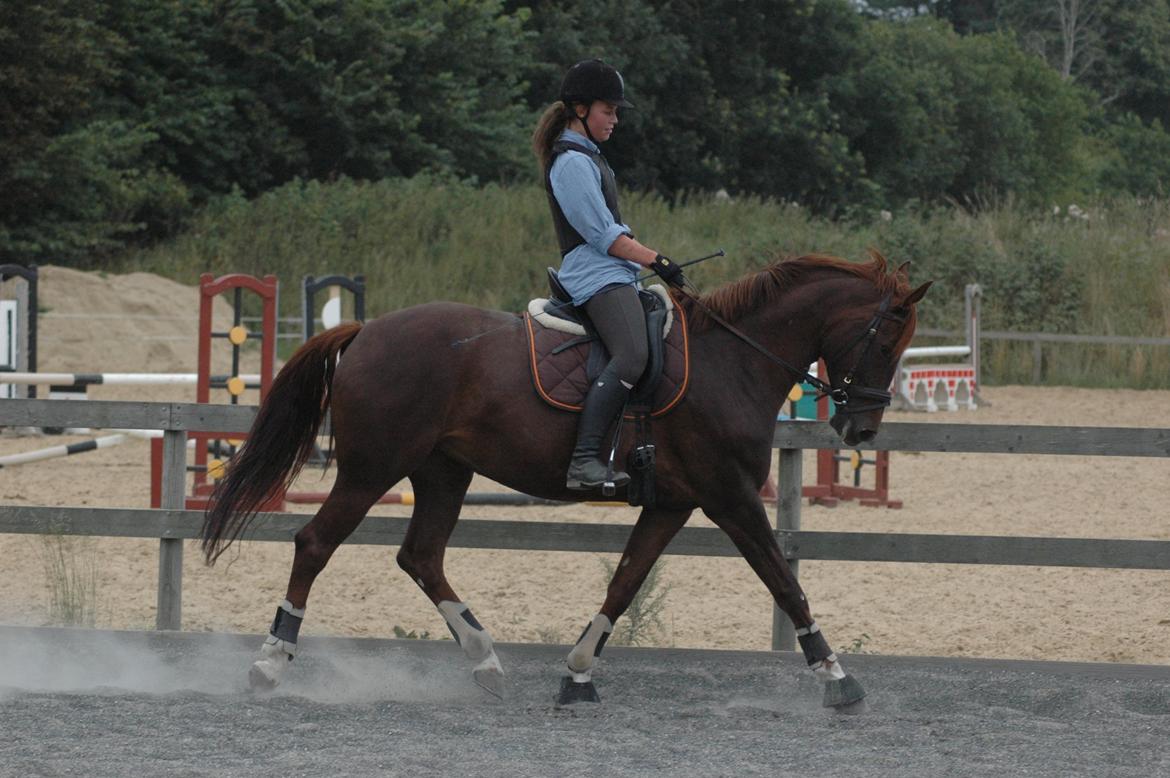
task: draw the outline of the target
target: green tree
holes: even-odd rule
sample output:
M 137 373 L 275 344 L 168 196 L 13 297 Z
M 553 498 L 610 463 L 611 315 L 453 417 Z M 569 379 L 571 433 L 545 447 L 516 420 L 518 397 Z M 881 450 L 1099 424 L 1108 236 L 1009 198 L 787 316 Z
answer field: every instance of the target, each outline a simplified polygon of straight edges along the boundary
M 683 190 L 714 188 L 718 186 L 707 129 L 703 124 L 711 122 L 715 95 L 707 69 L 692 56 L 691 44 L 680 29 L 678 9 L 659 8 L 646 0 L 601 0 L 591 3 L 535 2 L 512 0 L 506 7 L 517 10 L 528 6 L 531 55 L 522 74 L 527 86 L 524 96 L 534 121 L 539 112 L 556 100 L 565 71 L 577 61 L 598 56 L 619 69 L 625 78 L 628 99 L 637 107 L 620 111 L 620 129 L 604 150 L 624 187 L 639 190 L 655 190 L 670 197 Z M 530 154 L 526 163 L 530 171 L 537 172 Z
M 801 0 L 640 0 L 625 2 L 603 0 L 593 3 L 533 2 L 530 27 L 536 34 L 527 97 L 534 110 L 554 100 L 565 68 L 581 58 L 600 56 L 623 71 L 635 109 L 622 113 L 623 127 L 605 149 L 623 184 L 634 189 L 654 189 L 670 197 L 686 191 L 720 188 L 812 203 L 830 211 L 864 188 L 862 161 L 838 129 L 839 118 L 824 87 L 826 77 L 851 66 L 852 38 L 862 21 L 844 1 L 812 3 Z
M 1103 161 L 1099 180 L 1103 189 L 1110 192 L 1135 194 L 1139 196 L 1165 198 L 1170 192 L 1170 136 L 1157 118 L 1146 124 L 1138 115 L 1126 113 L 1105 129 L 1104 136 L 1105 148 L 1102 154 Z
M 518 99 L 524 57 L 521 15 L 504 14 L 498 0 L 290 0 L 277 4 L 261 0 L 232 0 L 216 4 L 205 48 L 236 90 L 231 102 L 244 125 L 246 158 L 259 162 L 259 168 L 233 181 L 247 192 L 257 192 L 295 177 L 323 179 L 341 175 L 369 179 L 435 170 L 492 180 L 514 175 L 528 117 Z
M 251 197 L 293 179 L 383 178 L 429 171 L 483 181 L 511 180 L 522 172 L 530 114 L 520 99 L 527 52 L 522 24 L 527 12 L 505 13 L 499 0 L 285 0 L 277 4 L 263 0 L 17 0 L 0 10 L 0 71 L 6 88 L 0 98 L 0 207 L 0 248 L 7 257 L 51 257 L 60 262 L 115 247 L 133 236 L 159 237 L 178 228 L 192 208 L 233 190 Z
M 403 111 L 416 119 L 410 144 L 426 144 L 439 152 L 418 169 L 440 163 L 442 169 L 483 182 L 509 180 L 524 174 L 529 167 L 528 138 L 534 117 L 521 100 L 529 58 L 528 35 L 522 27 L 529 15 L 526 9 L 508 12 L 500 0 L 395 0 L 384 26 L 402 55 L 392 72 Z M 380 143 L 398 142 L 382 133 Z
M 116 60 L 125 45 L 123 39 L 100 23 L 100 3 L 83 0 L 15 0 L 0 8 L 0 136 L 0 262 L 71 261 L 92 251 L 110 249 L 141 228 L 134 217 L 139 207 L 162 187 L 158 178 L 138 170 L 141 150 L 153 137 L 132 123 L 106 119 L 100 112 L 100 96 L 117 76 Z
M 1105 52 L 1106 61 L 1099 81 L 1092 84 L 1111 107 L 1120 111 L 1131 111 L 1148 122 L 1157 118 L 1163 127 L 1170 126 L 1170 0 L 1135 0 L 1117 4 L 1107 18 L 1112 34 L 1107 38 Z
M 1170 4 L 1167 0 L 969 0 L 954 0 L 948 4 L 957 9 L 980 5 L 980 28 L 990 24 L 1015 36 L 1024 49 L 1041 57 L 1066 80 L 1074 81 L 1092 90 L 1100 104 L 1134 112 L 1146 119 L 1170 120 Z M 963 31 L 956 18 L 951 18 L 958 30 Z
M 1011 37 L 999 34 L 959 36 L 947 25 L 930 19 L 918 19 L 908 22 L 874 22 L 866 26 L 867 55 L 857 72 L 842 75 L 836 88 L 838 110 L 848 118 L 847 128 L 854 147 L 864 155 L 868 173 L 892 203 L 915 199 L 931 202 L 945 196 L 962 201 L 981 196 L 1012 193 L 1033 199 L 1045 199 L 1074 186 L 1084 172 L 1080 162 L 1082 126 L 1088 111 L 1080 91 L 1063 81 L 1040 60 L 1022 53 Z
M 834 212 L 845 203 L 868 200 L 869 190 L 862 157 L 852 149 L 841 127 L 842 117 L 832 93 L 833 79 L 857 66 L 858 38 L 864 23 L 846 2 L 809 3 L 792 0 L 781 2 L 721 0 L 714 2 L 683 4 L 690 12 L 679 20 L 692 39 L 692 55 L 708 66 L 719 110 L 700 116 L 712 135 L 711 146 L 727 189 L 804 202 L 823 212 Z
M 866 173 L 877 183 L 890 203 L 911 200 L 930 202 L 950 193 L 967 164 L 968 154 L 959 131 L 960 95 L 956 92 L 948 49 L 957 43 L 940 24 L 876 24 L 867 25 L 864 38 L 869 54 L 858 71 L 838 77 L 834 90 L 836 101 L 845 119 L 845 127 L 854 147 L 866 161 Z

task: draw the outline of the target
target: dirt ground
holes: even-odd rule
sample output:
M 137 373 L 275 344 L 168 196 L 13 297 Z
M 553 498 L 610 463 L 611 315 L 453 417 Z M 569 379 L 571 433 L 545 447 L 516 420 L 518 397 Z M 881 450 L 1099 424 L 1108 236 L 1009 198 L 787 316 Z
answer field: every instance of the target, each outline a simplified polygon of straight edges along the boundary
M 1170 664 L 1170 577 L 1164 572 L 879 563 L 801 562 L 800 577 L 819 622 L 836 648 L 866 653 L 1155 663 Z M 842 503 L 838 508 L 804 507 L 803 529 L 817 530 L 1161 539 L 1170 537 L 1167 507 L 1170 461 L 1128 458 L 988 455 L 897 452 L 891 455 L 891 493 L 906 506 L 898 511 Z M 128 331 L 115 333 L 68 314 L 125 292 L 110 279 L 47 268 L 42 278 L 41 371 L 195 371 L 195 290 L 136 273 L 134 306 L 111 301 L 109 311 L 130 310 L 141 316 Z M 602 554 L 449 550 L 448 578 L 499 641 L 570 643 L 603 600 L 606 580 Z M 654 645 L 704 648 L 767 649 L 770 644 L 771 605 L 764 588 L 742 560 L 668 556 L 661 579 L 667 592 Z M 394 548 L 343 546 L 314 587 L 303 634 L 393 637 L 396 628 L 445 636 L 441 617 L 394 563 Z M 263 633 L 283 595 L 292 556 L 291 544 L 243 543 L 213 568 L 203 566 L 194 543 L 187 546 L 184 568 L 183 629 Z M 973 412 L 931 414 L 889 413 L 886 420 L 1011 424 L 1170 427 L 1170 392 L 1004 386 L 984 388 L 989 405 Z M 146 507 L 149 499 L 148 443 L 133 440 L 115 448 L 0 470 L 0 501 L 8 505 Z M 75 571 L 93 569 L 98 627 L 151 629 L 154 619 L 158 542 L 146 540 L 79 538 L 65 541 L 67 557 Z M 0 624 L 49 624 L 50 579 L 46 561 L 57 540 L 25 535 L 0 535 Z M 467 508 L 465 517 L 633 523 L 634 508 L 571 506 L 550 508 Z M 92 389 L 96 399 L 192 401 L 193 387 Z M 0 436 L 0 455 L 82 440 L 89 436 L 21 437 Z M 332 478 L 310 469 L 296 488 L 323 491 Z M 375 514 L 407 515 L 409 507 L 381 506 Z M 805 463 L 806 484 L 815 476 L 811 453 Z M 477 478 L 473 492 L 500 488 Z M 176 318 L 160 331 L 160 311 Z M 697 513 L 691 526 L 710 525 Z
M 331 776 L 453 776 L 655 776 L 799 776 L 814 764 L 817 774 L 839 778 L 961 778 L 1008 775 L 1050 778 L 1164 776 L 1170 773 L 1170 667 L 851 655 L 845 663 L 868 690 L 866 715 L 842 717 L 821 707 L 822 688 L 796 653 L 608 648 L 596 676 L 602 705 L 555 706 L 553 700 L 563 668 L 564 647 L 532 644 L 500 646 L 509 681 L 505 700 L 490 698 L 470 680 L 470 665 L 451 641 L 305 639 L 285 682 L 273 695 L 246 693 L 246 668 L 255 654 L 255 636 L 0 628 L 0 723 L 0 778 L 47 776 L 125 777 L 128 765 L 151 778 Z

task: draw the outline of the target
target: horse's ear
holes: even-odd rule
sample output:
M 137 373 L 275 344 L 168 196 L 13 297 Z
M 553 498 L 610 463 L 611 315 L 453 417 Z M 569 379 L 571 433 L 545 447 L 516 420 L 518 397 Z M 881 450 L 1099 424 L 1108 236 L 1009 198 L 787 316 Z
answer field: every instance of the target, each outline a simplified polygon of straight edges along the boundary
M 905 299 L 900 304 L 901 307 L 908 307 L 917 303 L 923 298 L 934 281 L 929 281 L 924 283 L 909 293 Z
M 904 276 L 908 278 L 909 274 L 909 269 L 911 265 L 911 261 L 907 260 L 900 265 L 895 272 L 895 276 Z

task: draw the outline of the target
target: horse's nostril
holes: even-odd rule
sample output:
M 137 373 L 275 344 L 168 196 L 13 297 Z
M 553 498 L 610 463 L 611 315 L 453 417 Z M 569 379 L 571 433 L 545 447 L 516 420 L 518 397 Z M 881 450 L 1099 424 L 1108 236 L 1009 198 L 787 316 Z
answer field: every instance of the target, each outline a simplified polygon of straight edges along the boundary
M 869 429 L 864 429 L 859 433 L 859 437 L 861 442 L 869 442 L 873 440 L 876 435 L 876 431 Z

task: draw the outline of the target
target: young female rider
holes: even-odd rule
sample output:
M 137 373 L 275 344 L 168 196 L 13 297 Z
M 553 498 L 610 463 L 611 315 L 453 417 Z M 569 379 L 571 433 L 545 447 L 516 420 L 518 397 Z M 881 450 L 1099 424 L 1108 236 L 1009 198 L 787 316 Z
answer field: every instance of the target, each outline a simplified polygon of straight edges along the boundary
M 585 309 L 612 358 L 587 392 L 579 424 L 577 441 L 567 473 L 568 489 L 590 489 L 604 484 L 607 468 L 598 459 L 604 437 L 645 367 L 648 351 L 644 314 L 637 295 L 636 275 L 642 267 L 652 268 L 669 284 L 681 286 L 685 283 L 681 268 L 662 255 L 638 242 L 621 218 L 614 175 L 597 145 L 609 139 L 618 120 L 618 107 L 633 107 L 624 98 L 624 81 L 617 70 L 597 58 L 576 63 L 564 76 L 559 100 L 545 110 L 533 134 L 533 146 L 541 166 L 562 257 L 559 279 L 575 305 Z M 626 473 L 614 472 L 613 481 L 618 487 L 630 481 Z

